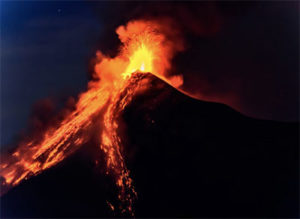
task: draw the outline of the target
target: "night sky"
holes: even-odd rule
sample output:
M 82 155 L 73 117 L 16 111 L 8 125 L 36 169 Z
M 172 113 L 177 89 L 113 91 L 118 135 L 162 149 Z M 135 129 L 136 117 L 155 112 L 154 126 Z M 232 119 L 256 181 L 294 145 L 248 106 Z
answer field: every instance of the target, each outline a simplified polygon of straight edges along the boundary
M 87 69 L 89 60 L 94 54 L 96 49 L 97 39 L 101 33 L 102 27 L 101 21 L 91 12 L 91 8 L 86 3 L 36 2 L 14 2 L 1 2 L 1 42 L 2 40 L 1 67 L 1 130 L 2 144 L 10 143 L 12 139 L 21 129 L 25 128 L 33 104 L 38 100 L 50 97 L 58 98 L 77 94 L 84 89 L 87 83 Z
M 185 82 L 184 89 L 204 100 L 222 102 L 247 115 L 256 118 L 284 121 L 299 121 L 298 112 L 299 100 L 298 96 L 299 52 L 299 5 L 297 1 L 285 2 L 243 3 L 233 2 L 175 4 L 167 3 L 161 4 L 153 3 L 99 2 L 19 1 L 1 1 L 1 145 L 11 144 L 18 134 L 26 128 L 32 107 L 36 102 L 46 98 L 62 101 L 69 96 L 75 96 L 85 89 L 89 76 L 91 61 L 97 49 L 114 54 L 118 45 L 118 40 L 113 31 L 119 25 L 123 24 L 131 18 L 165 16 L 178 20 L 186 42 L 186 51 L 178 55 L 174 61 L 174 73 L 183 73 Z

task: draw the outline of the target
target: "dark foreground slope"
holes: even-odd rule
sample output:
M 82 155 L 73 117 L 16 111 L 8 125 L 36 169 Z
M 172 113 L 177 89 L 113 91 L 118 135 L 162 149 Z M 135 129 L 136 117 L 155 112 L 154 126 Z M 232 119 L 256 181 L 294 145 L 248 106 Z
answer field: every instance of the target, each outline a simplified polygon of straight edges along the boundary
M 149 76 L 149 87 L 136 95 L 132 102 L 125 110 L 122 116 L 120 134 L 124 142 L 124 154 L 138 193 L 138 198 L 135 209 L 137 217 L 273 217 L 298 217 L 299 177 L 298 124 L 258 120 L 245 117 L 227 106 L 220 104 L 204 102 L 187 97 L 153 76 Z M 1 198 L 1 217 L 90 217 L 117 216 L 107 207 L 106 200 L 112 200 L 115 195 L 114 187 L 110 179 L 101 172 L 101 164 L 95 165 L 94 160 L 97 155 L 95 146 L 91 140 L 72 156 L 57 166 L 23 183 L 9 192 Z

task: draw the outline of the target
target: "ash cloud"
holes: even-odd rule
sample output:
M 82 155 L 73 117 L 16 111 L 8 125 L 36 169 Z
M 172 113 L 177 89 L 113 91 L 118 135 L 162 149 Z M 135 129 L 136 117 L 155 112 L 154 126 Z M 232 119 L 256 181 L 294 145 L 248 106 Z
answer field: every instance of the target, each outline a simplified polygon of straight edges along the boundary
M 98 48 L 106 54 L 113 56 L 117 54 L 120 43 L 115 31 L 117 27 L 135 19 L 159 19 L 163 17 L 172 19 L 177 26 L 177 31 L 181 31 L 185 45 L 185 51 L 179 54 L 173 59 L 172 68 L 174 75 L 183 73 L 184 81 L 183 89 L 202 100 L 220 102 L 228 105 L 246 115 L 257 118 L 285 121 L 299 121 L 298 110 L 299 110 L 298 85 L 299 35 L 298 31 L 299 21 L 299 3 L 295 2 L 202 2 L 104 2 L 92 3 L 95 11 L 103 25 L 103 33 L 99 40 Z

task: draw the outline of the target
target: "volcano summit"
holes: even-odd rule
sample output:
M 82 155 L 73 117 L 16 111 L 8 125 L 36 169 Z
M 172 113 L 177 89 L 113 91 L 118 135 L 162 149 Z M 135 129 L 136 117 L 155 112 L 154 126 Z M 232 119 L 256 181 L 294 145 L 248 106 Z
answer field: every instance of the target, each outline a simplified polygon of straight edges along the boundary
M 105 217 L 110 216 L 169 217 L 295 217 L 298 213 L 298 124 L 257 120 L 246 117 L 222 104 L 204 102 L 191 97 L 180 88 L 183 83 L 183 75 L 172 75 L 172 60 L 175 54 L 184 50 L 184 43 L 174 21 L 167 18 L 133 20 L 115 30 L 121 43 L 118 54 L 113 57 L 106 55 L 99 51 L 96 54 L 93 75 L 86 88 L 72 104 L 72 109 L 64 110 L 46 126 L 20 140 L 12 151 L 1 155 L 0 171 L 3 217 Z
M 122 153 L 134 183 L 135 190 L 138 194 L 133 206 L 137 217 L 242 217 L 246 216 L 257 217 L 295 217 L 298 213 L 298 140 L 298 124 L 258 120 L 246 117 L 226 106 L 221 104 L 200 101 L 182 94 L 152 74 L 137 74 L 135 84 L 139 85 L 130 102 L 118 115 L 116 119 L 120 125 L 116 131 L 124 145 Z M 98 150 L 95 139 L 91 138 L 75 153 L 58 165 L 22 183 L 2 197 L 2 217 L 79 217 L 103 217 L 124 215 L 123 211 L 111 211 L 107 201 L 112 205 L 117 205 L 118 186 L 113 184 L 114 179 L 106 175 L 103 169 L 105 154 Z

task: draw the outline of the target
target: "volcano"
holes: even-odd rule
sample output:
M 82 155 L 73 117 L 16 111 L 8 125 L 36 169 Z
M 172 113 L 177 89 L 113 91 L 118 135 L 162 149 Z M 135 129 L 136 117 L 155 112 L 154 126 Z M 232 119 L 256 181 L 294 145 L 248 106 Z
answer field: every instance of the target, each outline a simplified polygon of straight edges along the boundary
M 298 217 L 299 179 L 299 154 L 298 123 L 287 123 L 253 119 L 245 116 L 222 104 L 200 101 L 183 94 L 152 74 L 144 74 L 140 88 L 136 90 L 130 102 L 119 115 L 117 119 L 120 124 L 117 131 L 123 143 L 122 153 L 137 193 L 137 198 L 134 203 L 135 217 Z M 116 197 L 118 192 L 112 178 L 102 170 L 102 156 L 92 137 L 89 142 L 85 142 L 77 151 L 55 166 L 44 171 L 40 174 L 22 182 L 1 197 L 1 217 L 103 217 L 126 216 L 113 207 L 118 201 Z

